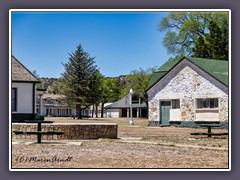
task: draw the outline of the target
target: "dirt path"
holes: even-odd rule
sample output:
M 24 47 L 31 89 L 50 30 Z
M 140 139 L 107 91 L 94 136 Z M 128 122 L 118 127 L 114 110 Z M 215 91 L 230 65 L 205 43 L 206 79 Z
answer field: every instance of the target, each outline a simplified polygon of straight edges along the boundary
M 107 122 L 118 123 L 118 135 L 119 139 L 80 140 L 76 140 L 78 143 L 66 143 L 65 145 L 50 143 L 41 144 L 33 143 L 23 144 L 25 143 L 14 142 L 12 146 L 12 167 L 15 168 L 209 168 L 216 168 L 227 169 L 229 161 L 228 156 L 228 146 L 229 142 L 227 137 L 219 138 L 214 138 L 200 137 L 196 138 L 190 135 L 190 132 L 197 132 L 206 131 L 206 129 L 180 128 L 178 127 L 147 127 L 147 119 L 135 119 L 135 127 L 129 127 L 129 119 L 105 119 L 77 120 L 58 118 L 54 119 L 49 117 L 49 120 L 55 120 L 56 123 L 67 122 Z M 213 129 L 217 132 L 223 132 L 227 130 Z M 55 158 L 54 162 L 47 161 L 47 160 Z M 62 162 L 56 162 L 57 157 L 59 161 L 62 160 Z

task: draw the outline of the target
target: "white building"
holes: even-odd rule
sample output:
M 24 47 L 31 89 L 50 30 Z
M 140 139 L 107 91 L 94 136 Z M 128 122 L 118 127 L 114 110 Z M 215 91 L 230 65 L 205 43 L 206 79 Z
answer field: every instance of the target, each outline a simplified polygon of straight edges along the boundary
M 123 117 L 130 117 L 130 111 L 129 96 L 127 95 L 121 99 L 117 101 L 106 106 L 105 105 L 106 113 L 106 117 L 114 117 L 118 118 Z M 137 96 L 132 96 L 132 109 L 133 117 L 138 117 L 136 118 L 143 117 L 147 117 L 147 108 L 146 103 L 140 101 L 142 100 Z
M 12 63 L 11 61 L 12 67 L 12 75 L 11 73 L 12 78 L 11 99 L 11 103 L 12 119 L 22 120 L 25 119 L 35 119 L 36 107 L 36 101 L 35 103 L 36 95 L 36 83 L 40 83 L 40 81 L 22 64 L 13 56 L 12 57 Z
M 69 106 L 64 100 L 64 95 L 57 94 L 43 93 L 38 89 L 37 94 L 36 107 L 37 107 L 36 111 L 43 116 L 63 117 L 70 117 L 75 116 L 76 118 L 77 113 L 76 108 L 72 107 Z M 92 114 L 95 119 L 96 115 L 96 107 L 93 108 L 93 106 L 90 106 L 87 108 L 85 110 L 83 106 L 82 115 L 84 117 L 92 117 Z M 118 113 L 117 112 L 117 116 L 115 110 L 108 110 L 104 109 L 104 117 L 114 117 L 118 117 Z M 97 108 L 97 113 L 98 113 L 97 117 L 101 117 L 101 103 Z M 105 106 L 104 107 L 110 104 L 112 103 L 107 103 L 103 105 Z M 41 105 L 42 109 L 40 107 Z
M 40 95 L 40 93 L 37 99 L 37 111 L 40 115 L 45 116 L 61 117 L 76 116 L 76 109 L 68 106 L 68 105 L 64 100 L 64 96 L 59 94 L 44 94 Z M 39 107 L 41 106 L 42 108 Z
M 154 72 L 150 80 L 149 85 L 147 90 L 149 106 L 149 122 L 153 122 L 158 125 L 179 124 L 183 126 L 193 126 L 197 123 L 202 123 L 211 122 L 223 124 L 225 127 L 228 126 L 228 61 L 205 59 L 188 57 L 184 57 L 178 62 L 167 62 Z

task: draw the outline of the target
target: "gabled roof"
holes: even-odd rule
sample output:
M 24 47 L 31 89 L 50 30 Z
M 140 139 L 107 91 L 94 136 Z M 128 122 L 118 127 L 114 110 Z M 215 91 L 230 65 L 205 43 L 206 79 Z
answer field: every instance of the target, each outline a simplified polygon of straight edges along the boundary
M 128 108 L 130 107 L 129 102 L 129 97 L 127 94 L 126 96 L 119 100 L 103 108 L 108 109 L 115 109 Z M 146 103 L 145 102 L 141 104 L 132 104 L 132 108 L 144 108 L 146 107 Z
M 196 58 L 184 56 L 180 61 L 170 62 L 172 61 L 167 62 L 164 64 L 153 73 L 150 79 L 147 89 L 147 91 L 152 87 L 160 80 L 172 70 L 176 65 L 180 63 L 185 59 L 192 63 L 217 80 L 223 84 L 227 86 L 228 86 L 228 61 L 211 59 L 200 58 Z
M 56 94 L 43 94 L 42 97 L 42 99 L 48 99 L 49 98 L 53 100 L 59 100 L 64 98 L 65 96 L 64 95 Z
M 24 65 L 13 56 L 12 57 L 12 81 L 27 82 L 40 82 Z
M 186 57 L 188 60 L 210 75 L 225 85 L 228 86 L 228 68 L 229 70 L 228 64 L 229 62 L 224 60 L 206 59 L 202 58 L 198 58 Z
M 147 90 L 151 88 L 154 85 L 164 76 L 174 67 L 176 67 L 174 66 L 180 62 L 174 62 L 168 61 L 170 62 L 167 62 L 160 67 L 156 70 L 154 72 L 151 76 L 151 77 L 148 84 Z

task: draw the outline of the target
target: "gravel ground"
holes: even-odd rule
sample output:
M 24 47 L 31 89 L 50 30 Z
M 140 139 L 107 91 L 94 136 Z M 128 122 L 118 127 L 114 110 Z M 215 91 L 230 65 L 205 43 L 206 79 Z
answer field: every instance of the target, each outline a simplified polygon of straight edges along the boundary
M 77 120 L 58 118 L 48 118 L 58 123 L 65 122 L 111 122 L 119 124 L 118 131 L 118 135 L 119 139 L 79 140 L 77 144 L 73 142 L 64 144 L 64 141 L 43 143 L 44 144 L 30 143 L 26 144 L 23 140 L 13 140 L 12 149 L 12 168 L 222 168 L 220 169 L 228 168 L 228 137 L 216 138 L 194 137 L 189 134 L 191 132 L 199 132 L 206 131 L 206 129 L 178 128 L 176 127 L 160 127 L 156 128 L 147 126 L 147 119 L 135 119 L 135 126 L 129 128 L 128 119 L 99 119 Z M 219 130 L 215 129 L 214 132 L 226 132 L 226 130 Z

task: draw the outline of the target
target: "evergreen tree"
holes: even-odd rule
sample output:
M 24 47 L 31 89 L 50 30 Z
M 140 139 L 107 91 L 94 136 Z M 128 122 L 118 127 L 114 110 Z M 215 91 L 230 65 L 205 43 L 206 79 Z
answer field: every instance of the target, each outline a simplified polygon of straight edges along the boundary
M 207 44 L 206 44 L 203 36 L 199 36 L 199 37 L 196 42 L 195 45 L 195 46 L 192 51 L 192 56 L 195 57 L 204 58 L 208 58 L 210 57 L 208 52 L 208 48 Z
M 63 65 L 66 71 L 62 74 L 62 78 L 65 85 L 65 88 L 64 93 L 66 97 L 66 101 L 71 105 L 76 107 L 78 119 L 82 118 L 82 113 L 81 115 L 82 108 L 85 108 L 89 106 L 89 96 L 91 90 L 89 86 L 90 83 L 93 78 L 94 80 L 93 76 L 98 70 L 97 71 L 97 66 L 95 64 L 94 58 L 90 57 L 88 53 L 84 51 L 80 44 L 79 46 L 78 44 L 77 48 L 74 53 L 69 53 L 69 61 Z
M 227 24 L 223 26 L 220 28 L 217 24 L 216 22 L 212 21 L 209 24 L 209 33 L 204 36 L 199 36 L 199 37 L 195 43 L 195 47 L 192 50 L 192 56 L 195 57 L 204 58 L 215 59 L 224 60 L 228 60 L 228 28 Z
M 208 34 L 206 38 L 208 42 L 208 51 L 210 58 L 215 59 L 224 60 L 228 60 L 228 45 L 227 38 L 228 40 L 227 30 L 226 28 L 220 29 L 220 27 L 213 21 L 211 21 L 209 25 L 209 29 L 210 33 Z
M 88 103 L 96 107 L 96 117 L 98 117 L 97 107 L 98 107 L 101 101 L 101 95 L 103 91 L 103 84 L 104 78 L 103 76 L 99 71 L 98 69 L 94 74 L 92 74 L 91 80 L 89 82 L 89 88 L 90 90 L 88 95 L 89 99 L 88 97 Z
M 229 36 L 227 23 L 225 23 L 225 24 L 222 28 L 222 36 L 223 50 L 224 48 L 223 52 L 224 50 L 223 54 L 225 55 L 225 58 L 222 59 L 227 60 L 228 60 L 228 58 L 229 50 L 228 50 L 229 48 L 228 43 L 229 45 L 228 38 Z

